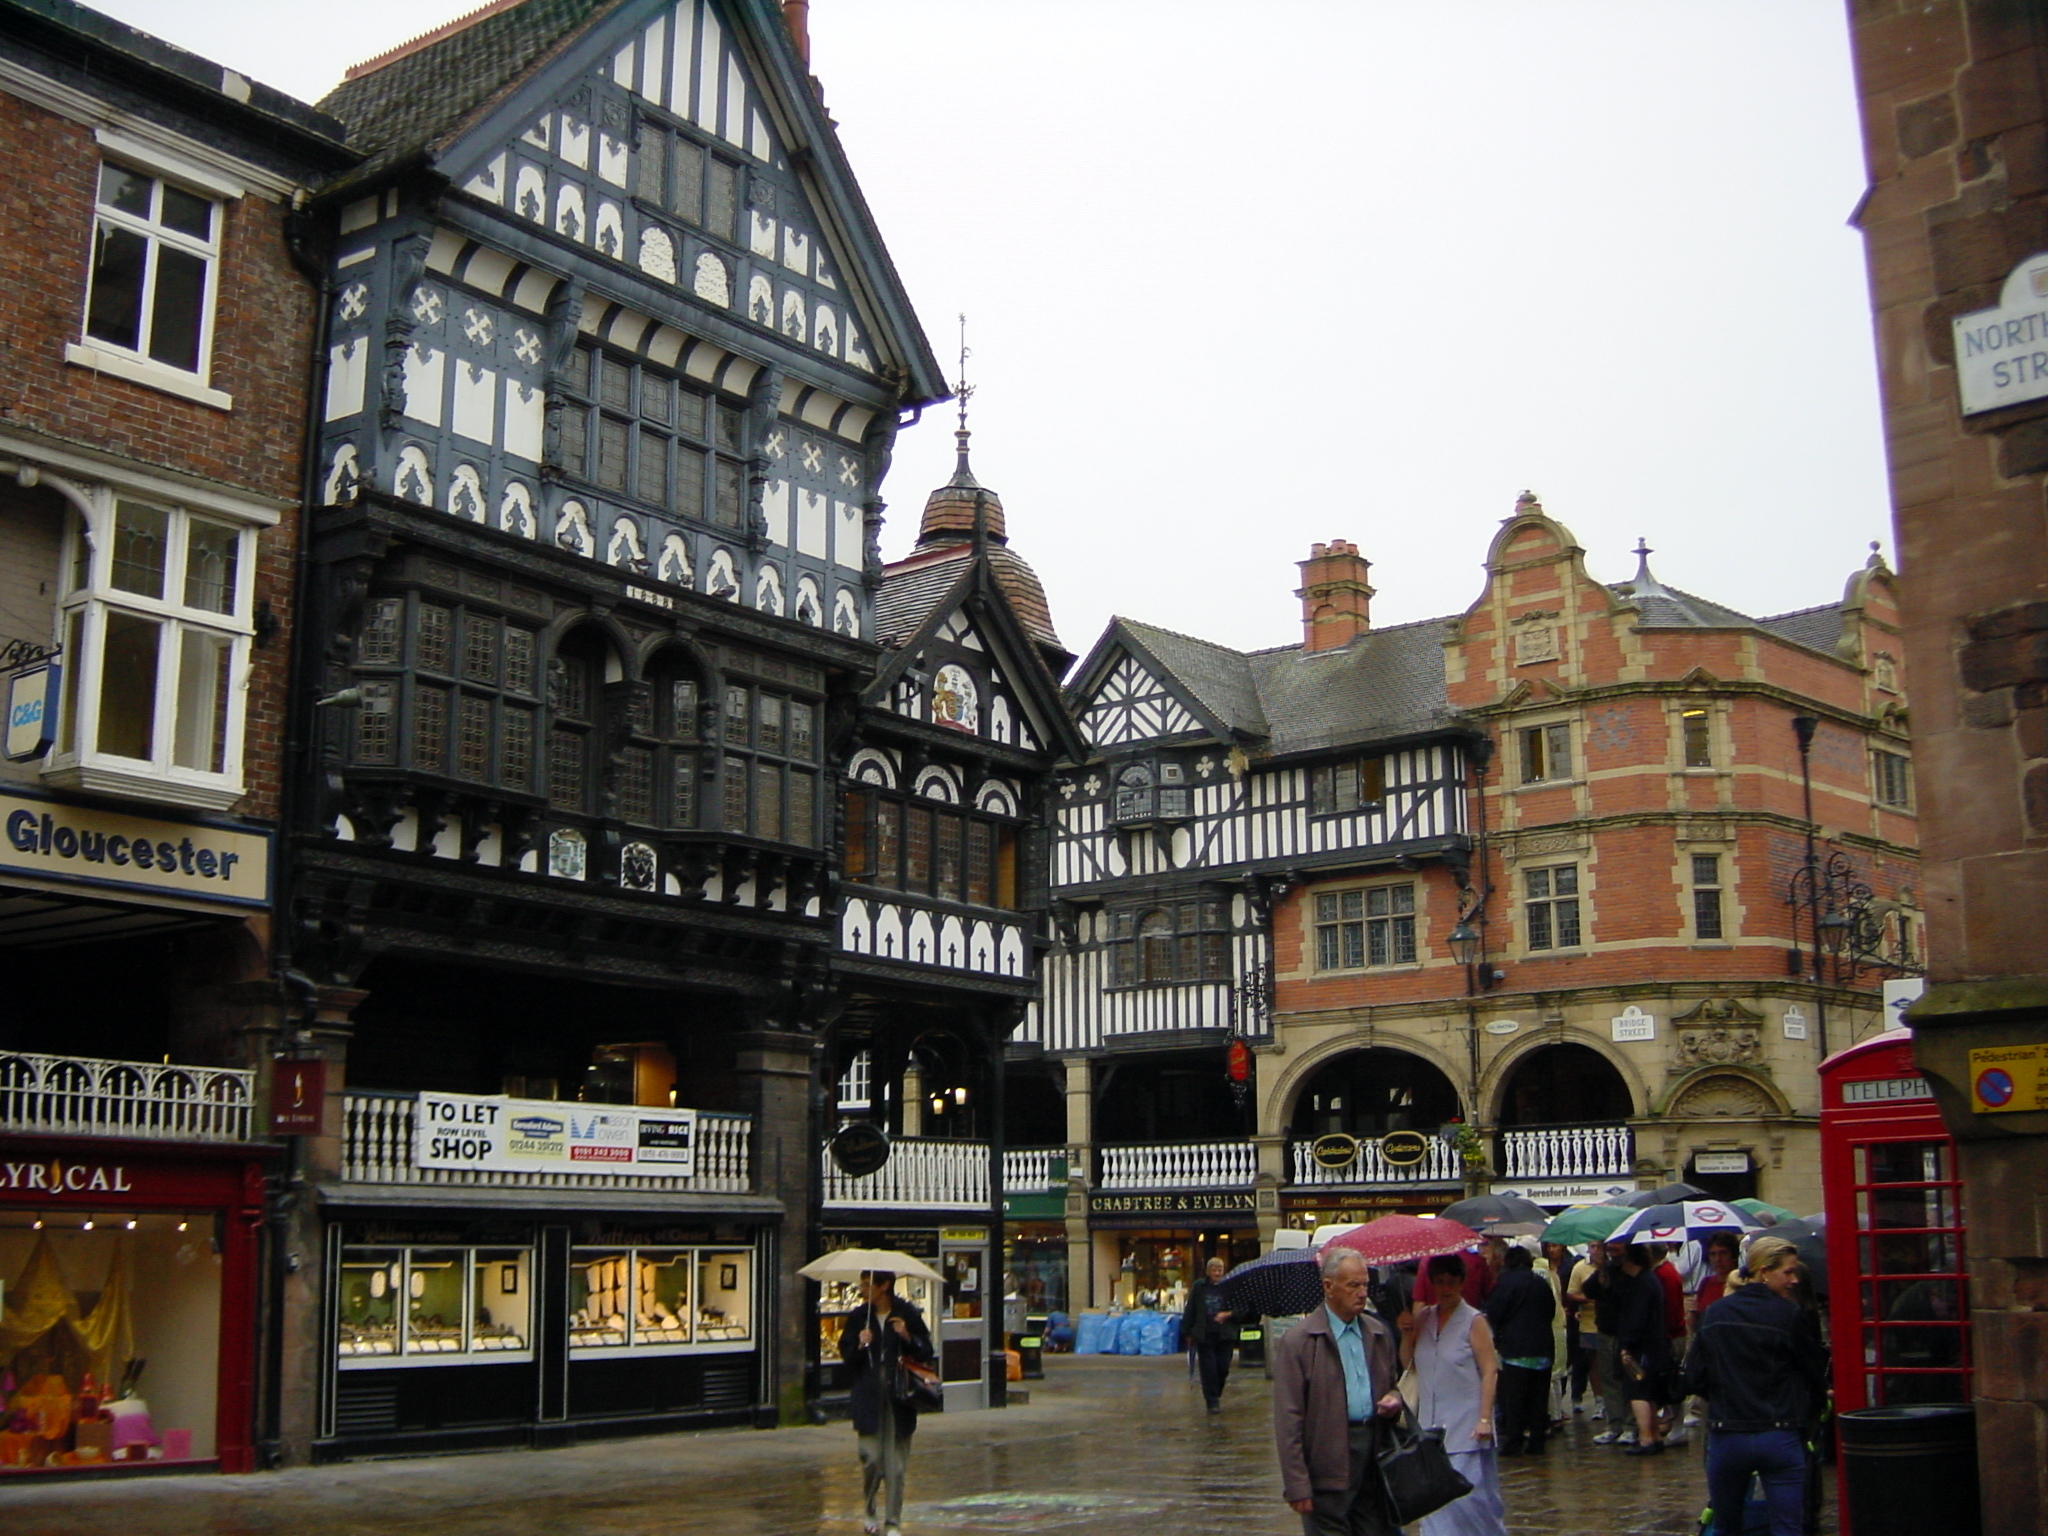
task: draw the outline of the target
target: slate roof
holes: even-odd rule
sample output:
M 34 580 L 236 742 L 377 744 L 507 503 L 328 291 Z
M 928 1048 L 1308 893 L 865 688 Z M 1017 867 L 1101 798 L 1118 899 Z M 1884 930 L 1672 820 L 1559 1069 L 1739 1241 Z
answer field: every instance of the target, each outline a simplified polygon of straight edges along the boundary
M 1843 620 L 1841 607 L 1837 604 L 1825 604 L 1817 607 L 1759 619 L 1759 626 L 1793 642 L 1831 655 L 1835 654 L 1841 639 Z
M 348 125 L 350 144 L 369 158 L 347 181 L 361 181 L 454 136 L 478 111 L 524 77 L 528 69 L 621 0 L 528 0 L 477 17 L 434 41 L 392 50 L 400 56 L 338 86 L 317 107 Z
M 1842 614 L 1840 604 L 1825 604 L 1772 617 L 1757 618 L 1712 601 L 1651 581 L 1645 582 L 1640 575 L 1635 582 L 1614 584 L 1609 588 L 1642 610 L 1642 628 L 1757 628 L 1792 643 L 1833 656 L 1841 634 Z
M 902 645 L 973 571 L 974 545 L 964 543 L 937 549 L 923 549 L 885 568 L 875 604 L 875 639 L 884 646 Z M 1065 657 L 1069 655 L 1054 628 L 1044 587 L 1028 563 L 1004 545 L 989 545 L 987 553 L 997 586 L 1009 601 L 1018 622 L 1034 642 Z
M 1345 647 L 1310 653 L 1293 646 L 1247 653 L 1121 617 L 1115 622 L 1163 667 L 1175 681 L 1234 733 L 1263 741 L 1274 754 L 1307 752 L 1359 742 L 1389 739 L 1445 726 L 1451 720 L 1444 679 L 1443 641 L 1450 618 L 1438 618 L 1369 631 Z

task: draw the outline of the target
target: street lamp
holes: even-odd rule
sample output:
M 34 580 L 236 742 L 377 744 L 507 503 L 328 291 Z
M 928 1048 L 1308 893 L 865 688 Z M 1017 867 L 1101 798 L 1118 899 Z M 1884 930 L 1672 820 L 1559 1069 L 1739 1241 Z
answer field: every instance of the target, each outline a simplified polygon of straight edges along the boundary
M 1445 938 L 1454 962 L 1469 969 L 1476 963 L 1480 953 L 1481 937 L 1466 918 L 1462 917 Z

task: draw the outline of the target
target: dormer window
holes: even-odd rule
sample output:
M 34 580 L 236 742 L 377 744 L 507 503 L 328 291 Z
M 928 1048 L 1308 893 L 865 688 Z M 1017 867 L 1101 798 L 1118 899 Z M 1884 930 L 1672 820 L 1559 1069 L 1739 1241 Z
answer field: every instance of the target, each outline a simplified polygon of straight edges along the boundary
M 1115 780 L 1113 818 L 1116 823 L 1126 825 L 1185 820 L 1192 815 L 1191 791 L 1186 782 L 1186 766 L 1176 761 L 1153 763 L 1132 763 L 1119 770 Z
M 1384 758 L 1369 757 L 1313 767 L 1309 771 L 1310 810 L 1315 816 L 1353 812 L 1375 806 L 1384 796 Z

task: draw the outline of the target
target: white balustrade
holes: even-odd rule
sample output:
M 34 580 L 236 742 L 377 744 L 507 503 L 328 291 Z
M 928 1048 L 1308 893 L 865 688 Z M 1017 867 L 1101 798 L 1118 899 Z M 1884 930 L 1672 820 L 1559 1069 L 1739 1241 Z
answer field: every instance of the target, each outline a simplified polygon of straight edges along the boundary
M 985 1212 L 990 1208 L 990 1149 L 986 1142 L 926 1139 L 904 1137 L 892 1139 L 887 1162 L 875 1172 L 855 1178 L 840 1171 L 827 1154 L 822 1160 L 823 1202 L 826 1207 L 879 1206 L 958 1209 Z
M 351 1182 L 459 1187 L 506 1187 L 675 1193 L 749 1193 L 750 1116 L 698 1111 L 694 1173 L 688 1176 L 537 1172 L 417 1167 L 414 1158 L 418 1098 L 411 1095 L 357 1091 L 344 1095 L 343 1179 Z
M 1348 1164 L 1332 1168 L 1318 1163 L 1312 1155 L 1313 1141 L 1295 1141 L 1290 1144 L 1295 1186 L 1346 1186 L 1399 1185 L 1459 1182 L 1465 1175 L 1457 1150 L 1438 1136 L 1428 1138 L 1423 1158 L 1414 1164 L 1398 1165 L 1389 1162 L 1382 1154 L 1376 1139 L 1361 1139 L 1357 1153 Z
M 244 1070 L 13 1053 L 0 1054 L 0 1130 L 63 1135 L 208 1142 L 244 1142 L 252 1135 L 254 1073 Z
M 1250 1189 L 1256 1174 L 1256 1152 L 1249 1141 L 1226 1141 L 1100 1147 L 1101 1190 L 1223 1190 Z
M 1512 1180 L 1537 1180 L 1628 1176 L 1633 1170 L 1633 1132 L 1627 1125 L 1601 1125 L 1504 1130 L 1499 1133 L 1502 1177 Z
M 1068 1182 L 1065 1166 L 1067 1157 L 1065 1148 L 1027 1148 L 1006 1150 L 1004 1157 L 1004 1190 L 1007 1195 L 1038 1195 L 1065 1192 Z

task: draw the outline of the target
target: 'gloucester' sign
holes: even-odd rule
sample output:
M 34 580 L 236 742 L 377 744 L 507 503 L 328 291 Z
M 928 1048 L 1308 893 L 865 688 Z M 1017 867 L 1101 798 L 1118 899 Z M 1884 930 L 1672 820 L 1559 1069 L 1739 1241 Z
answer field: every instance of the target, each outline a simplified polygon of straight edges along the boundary
M 217 826 L 152 820 L 88 807 L 0 792 L 0 869 L 76 883 L 116 887 L 124 891 L 235 904 L 262 904 L 268 900 L 270 839 L 266 834 Z

